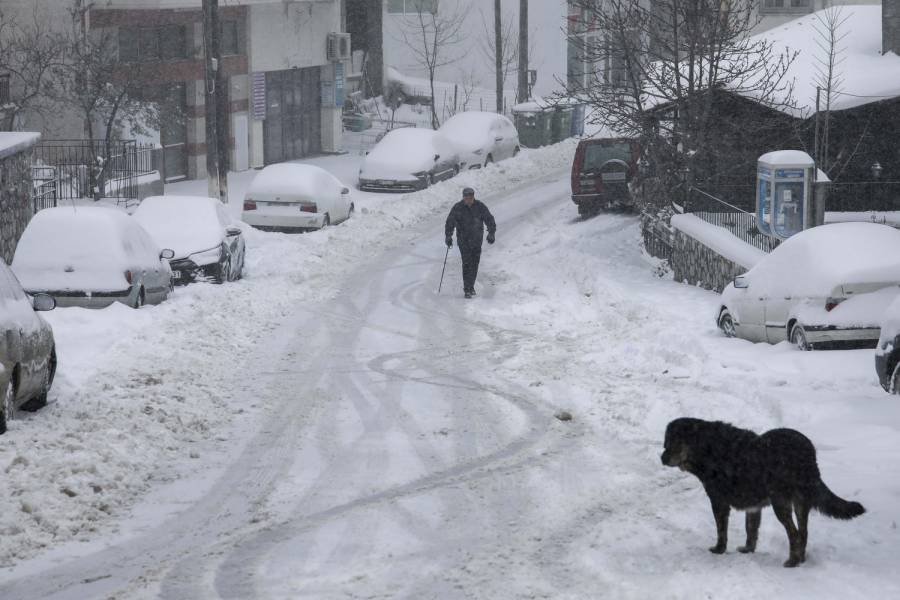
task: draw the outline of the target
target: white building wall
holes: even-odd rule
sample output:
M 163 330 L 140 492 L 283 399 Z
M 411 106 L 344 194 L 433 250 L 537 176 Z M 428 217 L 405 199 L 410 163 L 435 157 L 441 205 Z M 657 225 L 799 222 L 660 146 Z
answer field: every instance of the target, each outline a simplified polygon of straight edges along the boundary
M 436 80 L 462 84 L 473 78 L 477 87 L 493 90 L 495 86 L 493 59 L 485 55 L 482 49 L 487 35 L 493 36 L 494 0 L 439 0 L 439 13 L 462 10 L 466 17 L 461 31 L 462 43 L 447 49 L 446 56 L 452 59 L 451 63 L 437 69 Z M 567 0 L 529 0 L 530 68 L 539 71 L 534 93 L 542 97 L 563 87 L 556 80 L 566 81 L 566 30 Z M 383 19 L 384 41 L 384 64 L 396 68 L 403 74 L 416 77 L 427 77 L 427 69 L 415 61 L 408 47 L 403 41 L 402 31 L 410 31 L 409 23 L 415 15 L 406 16 L 389 13 L 385 2 Z M 513 32 L 518 32 L 519 0 L 502 0 L 503 20 L 513 20 Z M 516 65 L 503 86 L 510 91 L 517 88 Z
M 306 2 L 273 2 L 265 4 L 252 5 L 249 10 L 248 39 L 249 72 L 279 71 L 296 68 L 323 67 L 322 79 L 327 81 L 333 65 L 327 61 L 326 42 L 329 32 L 342 32 L 341 0 Z M 341 135 L 333 132 L 341 126 L 341 109 L 323 106 L 321 120 L 323 152 L 337 152 L 341 150 Z M 248 130 L 249 138 L 249 162 L 252 167 L 261 167 L 264 163 L 263 121 L 251 119 Z

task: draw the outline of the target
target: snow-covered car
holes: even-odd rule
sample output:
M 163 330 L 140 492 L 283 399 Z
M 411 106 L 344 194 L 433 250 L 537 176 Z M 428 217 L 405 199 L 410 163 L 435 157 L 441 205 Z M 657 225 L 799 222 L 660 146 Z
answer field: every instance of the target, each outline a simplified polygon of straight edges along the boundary
M 459 172 L 459 158 L 455 149 L 448 139 L 440 132 L 428 129 L 412 128 L 400 128 L 388 132 L 365 157 L 359 173 L 359 189 L 367 191 L 405 192 L 422 190 L 439 181 L 451 178 Z
M 246 193 L 243 205 L 242 221 L 256 228 L 269 231 L 309 231 L 339 223 L 349 218 L 354 213 L 354 205 L 349 188 L 327 171 L 314 165 L 294 163 L 280 163 L 267 166 L 252 181 Z
M 518 133 L 514 125 L 507 117 L 496 113 L 477 111 L 468 111 L 458 113 L 447 120 L 439 129 L 454 146 L 458 153 L 461 169 L 475 169 L 517 155 L 520 150 Z
M 13 419 L 17 409 L 36 410 L 46 405 L 48 393 L 53 381 L 57 365 L 53 332 L 50 326 L 37 312 L 51 310 L 56 306 L 53 297 L 41 294 L 29 298 L 12 272 L 0 259 L 0 395 L 0 434 L 5 433 L 9 421 Z
M 114 208 L 90 206 L 49 208 L 36 213 L 26 228 L 15 251 L 12 268 L 25 290 L 30 294 L 44 293 L 53 296 L 59 306 L 80 306 L 90 308 L 102 308 L 116 301 L 138 308 L 145 304 L 155 304 L 165 300 L 172 286 L 172 272 L 168 262 L 175 254 L 170 248 L 162 250 L 136 220 L 123 211 Z
M 213 198 L 194 196 L 155 196 L 144 199 L 133 214 L 133 218 L 147 231 L 159 246 L 173 249 L 174 258 L 169 261 L 175 284 L 185 284 L 199 280 L 221 283 L 241 279 L 244 264 L 245 244 L 241 229 L 234 223 L 221 202 Z
M 756 342 L 776 343 L 787 340 L 804 350 L 824 344 L 850 344 L 873 347 L 879 338 L 881 318 L 887 308 L 900 292 L 900 231 L 888 226 L 872 223 L 834 223 L 805 230 L 789 238 L 746 273 L 724 288 L 716 322 L 726 336 L 736 336 Z
M 896 299 L 885 311 L 881 323 L 880 334 L 875 353 L 875 368 L 881 385 L 886 392 L 900 394 L 900 299 Z

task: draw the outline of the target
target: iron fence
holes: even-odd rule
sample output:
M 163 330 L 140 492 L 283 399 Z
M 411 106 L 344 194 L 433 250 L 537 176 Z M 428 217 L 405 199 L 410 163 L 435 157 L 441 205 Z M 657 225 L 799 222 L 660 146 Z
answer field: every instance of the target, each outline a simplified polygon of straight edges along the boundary
M 686 211 L 709 223 L 724 228 L 741 240 L 765 252 L 770 252 L 781 243 L 777 239 L 763 233 L 758 228 L 756 215 L 716 197 L 694 186 L 691 191 Z
M 55 167 L 40 166 L 42 167 L 32 167 L 32 192 L 33 210 L 35 213 L 42 209 L 56 207 L 58 199 L 58 180 Z
M 126 202 L 138 199 L 138 181 L 141 176 L 154 172 L 153 146 L 149 144 L 140 144 L 133 140 L 118 140 L 107 142 L 103 140 L 44 140 L 35 147 L 33 166 L 37 168 L 51 168 L 55 170 L 56 198 L 64 200 L 82 198 L 112 198 Z

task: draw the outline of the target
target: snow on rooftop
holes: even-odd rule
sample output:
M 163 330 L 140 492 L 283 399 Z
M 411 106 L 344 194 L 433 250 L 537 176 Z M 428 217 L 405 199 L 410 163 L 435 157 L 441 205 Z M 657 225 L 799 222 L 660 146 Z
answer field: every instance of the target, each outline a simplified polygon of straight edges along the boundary
M 845 36 L 841 41 L 836 76 L 842 79 L 839 92 L 832 97 L 831 110 L 843 110 L 894 97 L 900 96 L 900 57 L 891 52 L 882 55 L 882 11 L 879 5 L 846 5 L 840 7 L 840 20 L 847 19 L 838 30 L 838 36 Z M 822 39 L 816 28 L 821 29 L 826 9 L 793 20 L 757 35 L 752 39 L 766 39 L 773 43 L 773 55 L 777 56 L 783 52 L 799 52 L 789 70 L 788 80 L 794 80 L 794 98 L 799 109 L 788 111 L 796 116 L 808 116 L 816 111 L 817 62 L 825 58 L 825 52 L 820 46 Z M 822 93 L 820 109 L 824 110 L 826 101 Z
M 0 132 L 0 159 L 5 158 L 22 150 L 30 147 L 36 144 L 40 138 L 40 133 L 32 132 Z
M 759 157 L 758 161 L 773 165 L 784 166 L 814 166 L 814 161 L 808 154 L 802 151 L 794 150 L 780 150 L 767 153 Z

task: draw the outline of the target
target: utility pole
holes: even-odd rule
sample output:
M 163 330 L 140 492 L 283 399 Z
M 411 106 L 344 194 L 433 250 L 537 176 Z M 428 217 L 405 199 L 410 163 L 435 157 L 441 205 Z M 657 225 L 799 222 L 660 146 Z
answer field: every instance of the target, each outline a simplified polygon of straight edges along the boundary
M 504 53 L 502 34 L 501 0 L 494 0 L 494 29 L 495 37 L 494 50 L 495 56 L 496 108 L 496 112 L 502 115 L 504 106 L 503 89 L 504 85 L 503 76 L 503 65 Z
M 205 61 L 205 91 L 204 102 L 205 114 L 206 162 L 208 177 L 208 196 L 220 199 L 223 203 L 227 203 L 227 104 L 228 92 L 221 63 L 219 22 L 218 17 L 218 0 L 202 0 L 203 24 L 203 45 Z
M 529 62 L 528 57 L 528 0 L 520 0 L 519 44 L 518 85 L 518 102 L 527 102 L 529 98 L 528 71 Z

